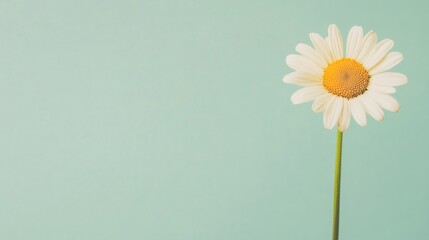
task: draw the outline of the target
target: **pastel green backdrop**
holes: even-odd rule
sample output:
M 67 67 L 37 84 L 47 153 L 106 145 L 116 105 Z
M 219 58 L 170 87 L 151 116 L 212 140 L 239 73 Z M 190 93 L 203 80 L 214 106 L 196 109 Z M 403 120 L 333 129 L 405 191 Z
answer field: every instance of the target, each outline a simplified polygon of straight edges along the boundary
M 387 113 L 384 122 L 369 121 L 364 129 L 353 123 L 344 136 L 344 143 L 340 240 L 378 240 L 429 239 L 429 166 L 427 94 L 428 82 L 427 5 L 422 1 L 328 1 L 306 0 L 270 1 L 158 1 L 117 0 L 95 1 L 21 0 L 23 1 L 0 1 L 0 240 L 49 240 L 74 239 L 85 240 L 138 239 L 150 240 L 331 239 L 335 130 L 324 130 L 321 115 L 312 112 L 309 104 L 295 106 L 290 103 L 290 95 L 299 88 L 282 83 L 282 77 L 291 71 L 285 64 L 285 56 L 294 52 L 295 45 L 300 42 L 309 43 L 308 32 L 325 33 L 329 24 L 336 23 L 345 35 L 352 25 L 362 25 L 366 31 L 375 30 L 381 38 L 392 38 L 396 44 L 393 50 L 402 52 L 406 59 L 394 70 L 407 74 L 410 83 L 399 88 L 395 95 L 402 107 L 399 113 Z

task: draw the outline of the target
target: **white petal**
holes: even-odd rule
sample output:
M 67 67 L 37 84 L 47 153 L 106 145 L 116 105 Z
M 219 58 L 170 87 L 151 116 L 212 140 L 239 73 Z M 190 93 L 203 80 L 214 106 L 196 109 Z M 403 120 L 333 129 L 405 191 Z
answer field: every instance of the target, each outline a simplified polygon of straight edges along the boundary
M 287 56 L 286 61 L 287 65 L 296 71 L 301 72 L 310 73 L 318 75 L 322 75 L 323 73 L 323 69 L 316 65 L 309 59 L 303 56 L 299 55 L 292 54 Z
M 371 31 L 365 35 L 365 36 L 363 40 L 362 47 L 359 52 L 358 57 L 356 58 L 361 64 L 365 59 L 370 53 L 376 44 L 377 42 L 377 36 L 375 32 Z
M 392 72 L 383 72 L 385 73 L 378 74 L 371 77 L 371 82 L 373 82 L 375 84 L 385 86 L 393 86 L 391 87 L 403 85 L 407 83 L 407 81 L 408 81 L 406 76 L 400 73 Z
M 391 95 L 379 93 L 371 91 L 367 91 L 369 92 L 367 94 L 372 98 L 383 108 L 387 110 L 392 112 L 396 112 L 399 111 L 400 107 L 399 103 Z
M 332 62 L 332 58 L 331 53 L 329 49 L 329 47 L 326 42 L 319 34 L 315 33 L 310 33 L 310 38 L 314 47 L 321 55 L 325 60 L 327 63 L 331 63 Z
M 392 68 L 398 64 L 403 60 L 403 56 L 401 53 L 397 52 L 391 52 L 383 59 L 376 65 L 373 68 L 369 69 L 369 73 L 372 75 L 378 74 L 388 70 Z
M 327 62 L 326 61 L 322 56 L 321 54 L 311 47 L 305 44 L 301 43 L 296 46 L 296 51 L 302 55 L 310 59 L 317 65 L 322 68 L 324 68 L 327 66 Z
M 338 119 L 341 113 L 343 104 L 343 98 L 339 97 L 334 97 L 336 98 L 331 98 L 331 99 L 328 103 L 324 112 L 324 124 L 325 128 L 330 129 L 331 129 L 338 123 Z
M 325 37 L 325 42 L 326 42 L 330 52 L 331 52 L 331 56 L 333 57 L 331 45 L 329 36 Z
M 376 102 L 370 97 L 366 94 L 362 94 L 364 95 L 360 95 L 358 98 L 362 104 L 366 112 L 375 119 L 375 120 L 380 121 L 384 119 L 384 115 L 383 111 L 377 102 Z
M 316 98 L 312 105 L 312 110 L 315 112 L 321 112 L 325 111 L 327 104 L 331 98 L 333 98 L 335 97 L 331 94 L 327 92 L 328 93 L 325 93 Z
M 334 61 L 339 59 L 343 58 L 343 44 L 342 37 L 340 31 L 336 25 L 335 24 L 331 24 L 328 29 L 328 35 L 329 43 Z
M 342 112 L 340 116 L 339 121 L 338 127 L 341 132 L 343 132 L 347 130 L 349 126 L 350 122 L 350 113 L 351 115 L 350 108 L 350 103 L 348 99 L 344 99 L 343 102 Z
M 328 121 L 332 111 L 332 105 L 334 104 L 337 97 L 336 96 L 332 96 L 334 97 L 329 98 L 324 107 L 323 114 L 323 121 L 325 128 L 328 128 Z
M 394 46 L 394 42 L 392 40 L 388 39 L 384 39 L 375 46 L 372 52 L 362 63 L 367 69 L 370 69 L 380 62 L 389 52 L 393 47 Z
M 363 107 L 358 98 L 355 98 L 350 100 L 350 106 L 352 115 L 356 122 L 361 126 L 365 126 L 367 122 L 366 119 L 366 113 Z
M 293 72 L 284 76 L 283 80 L 285 83 L 292 84 L 300 86 L 317 86 L 322 84 L 322 80 L 321 78 L 311 74 L 300 72 Z
M 321 86 L 314 86 L 310 87 L 307 87 L 300 89 L 294 93 L 291 97 L 291 100 L 293 104 L 298 104 L 306 102 L 313 100 L 319 96 L 326 92 L 326 90 Z
M 386 86 L 382 86 L 375 84 L 371 82 L 368 87 L 368 90 L 370 90 L 382 93 L 392 94 L 396 92 L 396 89 L 393 87 Z
M 358 26 L 353 26 L 349 32 L 347 40 L 346 57 L 355 59 L 358 55 L 361 49 L 363 41 L 363 31 L 362 27 Z

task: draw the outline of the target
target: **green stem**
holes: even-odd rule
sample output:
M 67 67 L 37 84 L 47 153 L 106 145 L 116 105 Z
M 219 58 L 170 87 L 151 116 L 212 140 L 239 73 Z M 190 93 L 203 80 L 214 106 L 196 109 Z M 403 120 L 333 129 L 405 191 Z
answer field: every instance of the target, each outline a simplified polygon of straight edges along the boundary
M 336 155 L 335 175 L 334 186 L 334 197 L 333 218 L 333 226 L 332 239 L 334 240 L 338 240 L 339 226 L 339 222 L 340 200 L 340 192 L 341 170 L 341 166 L 342 144 L 342 137 L 343 133 L 342 132 L 338 130 L 337 136 Z

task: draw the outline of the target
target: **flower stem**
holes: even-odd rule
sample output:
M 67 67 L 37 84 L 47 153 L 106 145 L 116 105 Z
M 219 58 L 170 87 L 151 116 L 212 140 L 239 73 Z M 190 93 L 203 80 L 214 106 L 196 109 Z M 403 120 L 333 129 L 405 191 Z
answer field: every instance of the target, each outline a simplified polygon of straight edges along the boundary
M 334 188 L 334 196 L 333 217 L 333 226 L 332 239 L 334 240 L 338 240 L 339 226 L 339 222 L 340 200 L 340 192 L 341 170 L 341 166 L 342 144 L 342 136 L 343 134 L 339 129 L 337 133 L 336 155 L 335 173 Z

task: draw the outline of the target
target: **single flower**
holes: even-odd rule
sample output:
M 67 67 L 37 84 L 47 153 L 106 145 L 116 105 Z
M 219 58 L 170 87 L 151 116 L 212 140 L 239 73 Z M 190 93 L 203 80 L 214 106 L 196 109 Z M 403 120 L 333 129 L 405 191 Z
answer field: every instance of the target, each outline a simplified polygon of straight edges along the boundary
M 387 39 L 378 42 L 376 32 L 370 31 L 364 36 L 362 27 L 356 25 L 350 29 L 347 39 L 345 55 L 344 54 L 342 36 L 337 26 L 332 24 L 328 29 L 328 36 L 324 38 L 318 34 L 311 32 L 310 37 L 313 47 L 300 43 L 296 46 L 296 50 L 299 54 L 294 54 L 287 56 L 286 61 L 287 65 L 296 71 L 286 75 L 283 79 L 284 82 L 304 87 L 294 93 L 291 98 L 292 103 L 298 104 L 314 100 L 312 107 L 313 111 L 324 113 L 323 120 L 325 128 L 332 129 L 336 124 L 342 133 L 349 127 L 351 115 L 360 126 L 366 126 L 366 113 L 378 121 L 383 120 L 384 116 L 383 109 L 395 112 L 399 110 L 400 105 L 390 94 L 396 92 L 395 87 L 407 83 L 407 77 L 401 73 L 386 72 L 402 61 L 403 57 L 400 52 L 390 52 L 394 45 L 393 40 Z

